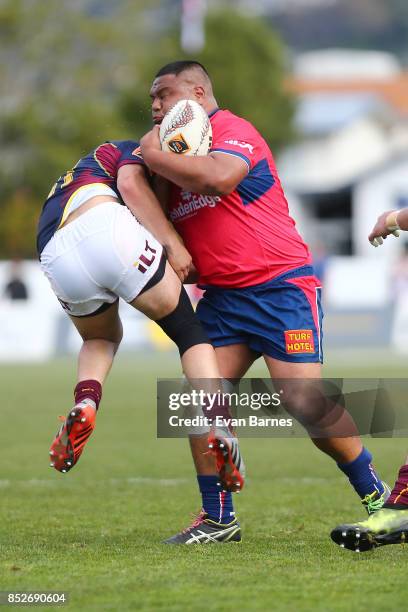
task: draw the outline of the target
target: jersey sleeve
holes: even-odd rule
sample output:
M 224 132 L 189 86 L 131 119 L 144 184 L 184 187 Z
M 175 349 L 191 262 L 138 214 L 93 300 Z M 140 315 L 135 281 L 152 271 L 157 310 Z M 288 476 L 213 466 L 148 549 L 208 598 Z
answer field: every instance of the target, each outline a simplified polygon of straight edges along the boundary
M 127 164 L 145 164 L 141 155 L 139 143 L 135 141 L 107 141 L 96 148 L 93 153 L 93 159 L 106 176 L 110 178 L 115 178 L 120 167 Z
M 138 164 L 145 165 L 141 152 L 139 142 L 135 141 L 120 141 L 117 146 L 121 154 L 118 161 L 118 169 L 122 166 L 130 164 Z
M 217 129 L 215 135 L 213 132 L 213 141 L 210 153 L 222 153 L 238 157 L 244 160 L 248 166 L 248 171 L 250 171 L 258 161 L 259 153 L 259 135 L 253 127 L 244 120 L 234 117 L 228 120 L 224 120 L 221 128 Z

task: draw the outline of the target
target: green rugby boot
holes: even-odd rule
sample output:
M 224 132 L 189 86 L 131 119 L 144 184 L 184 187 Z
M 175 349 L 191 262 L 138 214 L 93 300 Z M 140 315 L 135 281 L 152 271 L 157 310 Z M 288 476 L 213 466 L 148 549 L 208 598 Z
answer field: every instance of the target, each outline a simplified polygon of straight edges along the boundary
M 337 526 L 331 533 L 332 540 L 341 547 L 357 552 L 362 552 L 370 550 L 377 547 L 389 544 L 396 544 L 408 542 L 408 509 L 400 509 L 382 508 L 369 516 L 365 521 L 358 522 L 351 524 L 345 524 Z

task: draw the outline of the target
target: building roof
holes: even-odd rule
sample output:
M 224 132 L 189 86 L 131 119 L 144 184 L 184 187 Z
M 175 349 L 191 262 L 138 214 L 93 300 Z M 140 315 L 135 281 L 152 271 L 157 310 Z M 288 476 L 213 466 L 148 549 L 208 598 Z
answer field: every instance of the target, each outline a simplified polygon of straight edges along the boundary
M 408 117 L 408 72 L 403 72 L 387 79 L 362 78 L 357 80 L 354 78 L 329 79 L 325 78 L 315 78 L 311 79 L 298 76 L 288 78 L 286 84 L 288 90 L 296 95 L 329 93 L 348 94 L 357 93 L 374 94 L 389 104 L 400 114 Z

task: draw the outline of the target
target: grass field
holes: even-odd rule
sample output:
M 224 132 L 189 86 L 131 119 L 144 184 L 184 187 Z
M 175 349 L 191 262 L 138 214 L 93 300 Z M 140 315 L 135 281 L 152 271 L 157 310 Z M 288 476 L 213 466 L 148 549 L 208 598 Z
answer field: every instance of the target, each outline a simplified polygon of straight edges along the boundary
M 271 610 L 372 611 L 406 609 L 406 547 L 393 546 L 361 555 L 338 549 L 327 536 L 331 528 L 341 520 L 362 517 L 358 501 L 332 462 L 316 450 L 308 440 L 242 439 L 249 476 L 245 491 L 236 498 L 236 509 L 242 525 L 244 541 L 240 544 L 194 547 L 166 547 L 160 541 L 186 525 L 200 505 L 186 441 L 155 439 L 155 376 L 174 376 L 179 372 L 176 355 L 140 357 L 120 356 L 107 384 L 96 431 L 77 467 L 64 477 L 48 467 L 47 449 L 58 426 L 57 417 L 70 407 L 75 368 L 73 358 L 40 365 L 0 366 L 1 425 L 0 430 L 1 463 L 0 468 L 0 590 L 65 590 L 71 599 L 65 608 L 75 610 L 226 610 Z M 357 356 L 354 363 L 348 359 L 332 364 L 327 374 L 362 376 L 406 376 L 406 368 L 388 359 L 382 363 Z M 392 482 L 408 445 L 406 440 L 367 440 L 384 477 Z

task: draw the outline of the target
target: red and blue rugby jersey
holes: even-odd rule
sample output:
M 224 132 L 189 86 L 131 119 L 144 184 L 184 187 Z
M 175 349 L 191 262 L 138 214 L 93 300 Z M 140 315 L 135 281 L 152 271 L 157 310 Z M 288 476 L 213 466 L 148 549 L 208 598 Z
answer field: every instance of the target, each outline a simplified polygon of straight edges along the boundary
M 279 180 L 272 154 L 266 142 L 250 123 L 226 110 L 216 110 L 210 117 L 213 134 L 213 143 L 211 151 L 240 157 L 248 166 L 248 174 L 231 194 L 224 196 L 207 196 L 186 192 L 174 185 L 172 189 L 169 207 L 169 215 L 191 254 L 198 271 L 200 285 L 210 285 L 224 287 L 245 287 L 263 283 L 290 270 L 311 263 L 311 256 L 307 246 L 297 231 L 293 219 L 289 216 L 288 205 Z
M 63 217 L 64 211 L 71 198 L 81 187 L 97 183 L 105 184 L 116 192 L 120 199 L 120 195 L 117 189 L 117 175 L 120 167 L 130 164 L 144 164 L 140 151 L 139 143 L 132 140 L 124 141 L 109 141 L 100 145 L 87 155 L 79 160 L 73 168 L 60 177 L 51 190 L 43 207 L 39 221 L 37 235 L 37 249 L 40 254 L 59 226 Z

